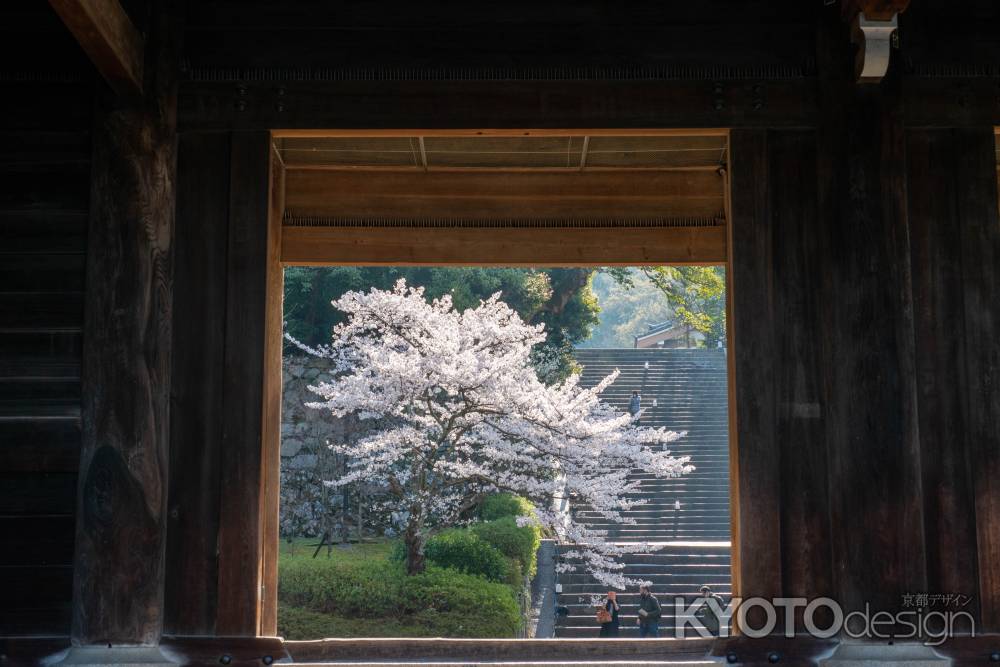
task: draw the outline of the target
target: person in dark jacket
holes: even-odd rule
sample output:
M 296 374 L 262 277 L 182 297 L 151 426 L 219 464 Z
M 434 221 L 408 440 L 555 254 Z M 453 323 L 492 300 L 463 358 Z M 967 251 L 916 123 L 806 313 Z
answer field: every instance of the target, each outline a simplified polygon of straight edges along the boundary
M 638 416 L 641 411 L 641 397 L 638 391 L 634 390 L 630 399 L 628 409 L 630 414 L 636 421 L 638 424 Z
M 640 596 L 638 616 L 638 621 L 640 633 L 640 638 L 652 637 L 654 638 L 658 637 L 659 628 L 659 624 L 662 614 L 660 605 L 656 597 L 652 595 L 649 583 L 640 586 Z
M 720 609 L 725 609 L 726 606 L 721 596 L 713 592 L 709 585 L 703 585 L 700 589 L 700 599 L 703 601 L 695 615 L 707 629 L 715 636 L 719 636 L 721 625 L 720 619 L 713 608 L 709 604 L 709 600 L 713 600 Z
M 612 590 L 608 592 L 603 608 L 611 614 L 611 621 L 601 624 L 599 637 L 619 637 L 619 617 L 620 607 L 616 598 L 616 592 Z

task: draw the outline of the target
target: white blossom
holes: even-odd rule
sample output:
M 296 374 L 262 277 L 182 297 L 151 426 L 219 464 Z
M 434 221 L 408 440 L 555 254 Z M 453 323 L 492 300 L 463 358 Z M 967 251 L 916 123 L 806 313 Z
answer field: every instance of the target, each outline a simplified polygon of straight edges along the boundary
M 634 524 L 621 513 L 645 502 L 628 497 L 640 489 L 640 481 L 628 478 L 631 470 L 641 469 L 660 477 L 675 477 L 693 469 L 686 457 L 675 457 L 662 448 L 682 435 L 662 428 L 639 427 L 633 417 L 599 400 L 602 392 L 617 379 L 617 370 L 591 389 L 581 388 L 577 374 L 558 384 L 543 383 L 532 363 L 532 350 L 546 339 L 542 325 L 528 325 L 496 295 L 463 312 L 455 310 L 448 296 L 427 303 L 422 288 L 408 287 L 401 279 L 393 291 L 348 292 L 332 303 L 348 317 L 335 328 L 331 346 L 312 351 L 334 360 L 334 372 L 310 388 L 322 399 L 308 406 L 329 411 L 337 418 L 355 414 L 368 429 L 356 442 L 332 445 L 335 452 L 350 457 L 346 473 L 326 483 L 335 488 L 360 481 L 374 483 L 389 490 L 383 506 L 372 509 L 399 517 L 412 549 L 434 530 L 459 523 L 489 494 L 505 491 L 531 498 L 537 507 L 535 520 L 555 531 L 563 542 L 577 545 L 568 555 L 605 584 L 622 588 L 627 584 L 618 555 L 646 550 L 647 544 L 614 544 L 603 531 L 588 529 L 555 509 L 555 500 L 568 494 L 576 504 L 584 504 L 613 522 Z

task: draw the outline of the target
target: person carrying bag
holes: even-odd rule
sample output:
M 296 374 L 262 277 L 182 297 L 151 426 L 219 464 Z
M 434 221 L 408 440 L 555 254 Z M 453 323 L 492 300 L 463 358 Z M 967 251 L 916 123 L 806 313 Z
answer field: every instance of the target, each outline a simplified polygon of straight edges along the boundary
M 598 609 L 596 616 L 596 620 L 601 626 L 599 637 L 619 637 L 619 614 L 620 608 L 616 598 L 616 591 L 609 591 L 603 606 Z

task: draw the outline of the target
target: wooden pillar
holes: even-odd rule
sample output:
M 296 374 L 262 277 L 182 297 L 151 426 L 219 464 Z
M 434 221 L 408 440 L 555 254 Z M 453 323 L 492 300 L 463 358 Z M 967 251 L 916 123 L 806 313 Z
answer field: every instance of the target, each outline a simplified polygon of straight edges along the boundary
M 961 233 L 965 354 L 967 439 L 974 497 L 978 547 L 978 569 L 980 609 L 981 617 L 977 632 L 1000 633 L 1000 347 L 997 342 L 1000 338 L 1000 213 L 998 209 L 995 144 L 990 126 L 955 131 L 956 212 Z
M 179 138 L 176 226 L 176 263 L 172 390 L 169 514 L 165 633 L 175 635 L 214 635 L 218 579 L 218 544 L 221 452 L 225 332 L 227 249 L 228 241 L 230 132 L 200 133 L 182 133 Z
M 962 231 L 956 208 L 959 183 L 954 179 L 959 163 L 966 159 L 951 130 L 924 130 L 907 132 L 908 193 L 920 434 L 928 589 L 971 596 L 972 602 L 962 610 L 978 608 L 975 516 L 965 414 L 968 403 L 965 346 L 964 289 L 962 271 Z
M 735 385 L 734 404 L 737 457 L 733 472 L 739 488 L 733 499 L 734 534 L 737 538 L 734 554 L 734 595 L 745 597 L 777 597 L 781 595 L 780 492 L 780 463 L 775 430 L 775 396 L 774 301 L 772 267 L 773 241 L 770 216 L 767 130 L 734 130 L 730 137 L 731 175 L 730 265 L 729 269 L 733 366 Z M 757 619 L 751 619 L 751 625 L 758 627 Z
M 970 596 L 971 601 L 961 609 L 977 615 L 977 633 L 1000 631 L 1000 377 L 1000 354 L 996 342 L 1000 332 L 1000 224 L 998 220 L 993 129 L 986 126 L 966 129 L 917 129 L 907 132 L 908 195 L 915 307 L 922 475 L 923 479 L 928 589 Z
M 262 545 L 261 492 L 264 434 L 265 356 L 268 274 L 270 136 L 268 132 L 235 132 L 231 141 L 228 245 L 224 367 L 222 380 L 223 402 L 220 481 L 218 604 L 216 634 L 253 637 L 260 631 Z
M 806 130 L 735 130 L 731 133 L 732 211 L 730 258 L 734 376 L 736 381 L 734 430 L 738 455 L 734 520 L 738 538 L 735 576 L 741 597 L 817 597 L 831 594 L 831 573 L 822 362 L 818 342 L 822 337 L 816 293 L 818 289 L 819 240 L 808 222 L 816 219 L 816 134 Z M 760 627 L 759 619 L 749 618 L 751 627 Z
M 894 611 L 901 606 L 903 593 L 925 590 L 923 527 L 908 226 L 906 217 L 905 148 L 898 72 L 891 72 L 881 84 L 854 84 L 846 31 L 832 7 L 818 41 L 821 87 L 821 111 L 818 152 L 818 216 L 812 224 L 821 240 L 823 263 L 815 268 L 821 274 L 822 344 L 824 361 L 826 436 L 828 447 L 831 541 L 835 596 L 846 612 L 861 609 L 869 602 L 872 610 Z
M 74 645 L 157 645 L 162 632 L 172 320 L 176 96 L 174 48 L 167 12 L 158 12 L 148 40 L 145 97 L 121 99 L 105 88 L 99 93 L 93 140 L 92 182 L 86 278 L 85 316 L 82 368 L 82 445 L 75 552 L 72 638 Z
M 269 132 L 184 133 L 180 140 L 177 231 L 178 263 L 174 376 L 171 459 L 175 469 L 170 476 L 170 523 L 166 630 L 171 634 L 246 636 L 276 633 L 278 479 L 280 460 L 281 317 L 282 273 L 279 258 L 283 183 L 279 163 L 273 166 Z

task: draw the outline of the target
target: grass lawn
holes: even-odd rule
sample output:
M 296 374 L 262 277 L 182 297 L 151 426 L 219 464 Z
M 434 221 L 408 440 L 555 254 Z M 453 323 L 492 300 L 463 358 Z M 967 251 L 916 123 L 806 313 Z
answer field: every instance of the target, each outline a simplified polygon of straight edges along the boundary
M 316 538 L 281 541 L 279 556 L 279 599 L 278 632 L 287 639 L 315 639 L 329 637 L 516 637 L 521 623 L 520 611 L 512 587 L 450 569 L 430 566 L 422 575 L 406 576 L 402 563 L 391 560 L 393 542 L 387 541 L 333 547 L 328 557 L 325 546 L 314 559 Z
M 393 545 L 392 541 L 383 539 L 375 542 L 367 542 L 360 544 L 350 543 L 346 545 L 335 544 L 329 552 L 325 545 L 316 556 L 316 560 L 326 560 L 339 564 L 358 564 L 373 560 L 388 561 Z M 294 538 L 291 542 L 283 538 L 280 542 L 279 556 L 280 562 L 293 558 L 311 558 L 321 538 Z

